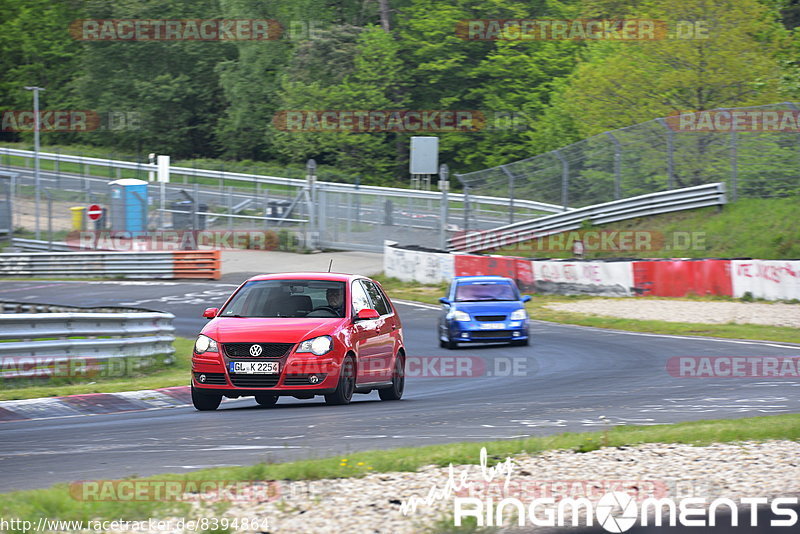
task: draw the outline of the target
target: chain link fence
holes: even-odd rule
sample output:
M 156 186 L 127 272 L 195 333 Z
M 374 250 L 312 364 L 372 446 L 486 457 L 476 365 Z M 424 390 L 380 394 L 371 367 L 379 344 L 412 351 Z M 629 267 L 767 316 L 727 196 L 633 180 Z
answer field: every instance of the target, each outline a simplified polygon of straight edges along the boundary
M 37 206 L 33 152 L 0 147 L 0 168 L 16 175 L 13 195 L 13 226 L 18 237 L 62 243 L 75 230 L 105 230 L 116 217 L 106 215 L 97 222 L 87 218 L 88 206 L 97 205 L 107 210 L 113 205 L 111 182 L 136 178 L 147 183 L 146 192 L 132 195 L 135 211 L 146 212 L 145 228 L 149 231 L 196 230 L 226 231 L 245 230 L 270 231 L 275 247 L 285 250 L 329 249 L 381 251 L 385 239 L 433 249 L 443 248 L 451 234 L 464 230 L 487 230 L 517 220 L 535 218 L 562 210 L 559 206 L 528 202 L 511 203 L 509 199 L 496 196 L 479 196 L 321 181 L 317 177 L 300 179 L 171 166 L 169 170 L 169 182 L 158 182 L 157 165 L 148 162 L 111 160 L 42 152 L 40 156 L 39 188 L 41 199 Z
M 558 204 L 564 207 L 576 208 L 666 190 L 725 181 L 732 201 L 744 197 L 782 197 L 800 194 L 800 129 L 797 124 L 799 105 L 791 102 L 761 106 L 713 110 L 713 119 L 726 117 L 722 112 L 749 112 L 766 119 L 769 111 L 783 112 L 782 119 L 794 117 L 794 124 L 789 120 L 785 129 L 775 128 L 764 131 L 739 131 L 735 126 L 726 131 L 711 124 L 712 132 L 700 128 L 682 128 L 677 116 L 661 118 L 603 133 L 550 152 L 500 166 L 456 176 L 470 193 L 495 195 Z

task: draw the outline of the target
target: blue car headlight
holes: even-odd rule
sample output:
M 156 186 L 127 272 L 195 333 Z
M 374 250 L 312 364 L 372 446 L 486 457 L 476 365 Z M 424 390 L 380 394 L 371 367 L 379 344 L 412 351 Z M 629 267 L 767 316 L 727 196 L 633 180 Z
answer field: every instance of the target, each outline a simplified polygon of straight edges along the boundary
M 450 319 L 461 322 L 467 322 L 471 320 L 469 314 L 463 311 L 458 310 L 454 309 L 450 309 L 452 310 L 447 314 L 447 318 Z
M 525 309 L 519 309 L 514 311 L 513 311 L 510 316 L 510 320 L 517 321 L 519 321 L 527 319 L 527 313 Z

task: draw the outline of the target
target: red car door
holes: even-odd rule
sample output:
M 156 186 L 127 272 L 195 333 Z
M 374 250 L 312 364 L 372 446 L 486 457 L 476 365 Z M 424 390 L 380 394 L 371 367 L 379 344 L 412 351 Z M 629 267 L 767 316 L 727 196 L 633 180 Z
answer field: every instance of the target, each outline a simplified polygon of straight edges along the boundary
M 375 381 L 390 381 L 393 369 L 393 361 L 397 324 L 396 317 L 391 306 L 377 285 L 373 281 L 363 280 L 362 282 L 370 299 L 372 306 L 381 315 L 377 321 L 376 334 L 376 349 L 377 355 L 374 360 L 375 367 L 374 374 Z

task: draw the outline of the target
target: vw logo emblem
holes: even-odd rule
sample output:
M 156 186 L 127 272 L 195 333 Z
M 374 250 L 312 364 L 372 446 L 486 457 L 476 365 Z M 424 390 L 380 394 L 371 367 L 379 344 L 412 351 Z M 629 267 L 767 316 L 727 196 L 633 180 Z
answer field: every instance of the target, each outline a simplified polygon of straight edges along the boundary
M 309 382 L 313 384 L 315 384 L 319 382 L 319 377 L 315 375 L 311 375 L 309 378 Z
M 262 353 L 262 349 L 261 345 L 257 344 L 252 344 L 249 350 L 249 354 L 254 357 L 259 357 Z

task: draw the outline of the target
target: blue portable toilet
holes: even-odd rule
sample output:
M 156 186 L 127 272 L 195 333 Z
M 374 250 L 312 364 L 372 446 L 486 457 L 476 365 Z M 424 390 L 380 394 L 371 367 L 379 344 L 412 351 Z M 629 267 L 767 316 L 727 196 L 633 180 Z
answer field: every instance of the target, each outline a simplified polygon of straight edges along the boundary
M 137 179 L 121 179 L 109 182 L 111 193 L 110 215 L 111 231 L 144 232 L 147 228 L 147 204 L 148 200 L 147 193 L 148 182 Z

